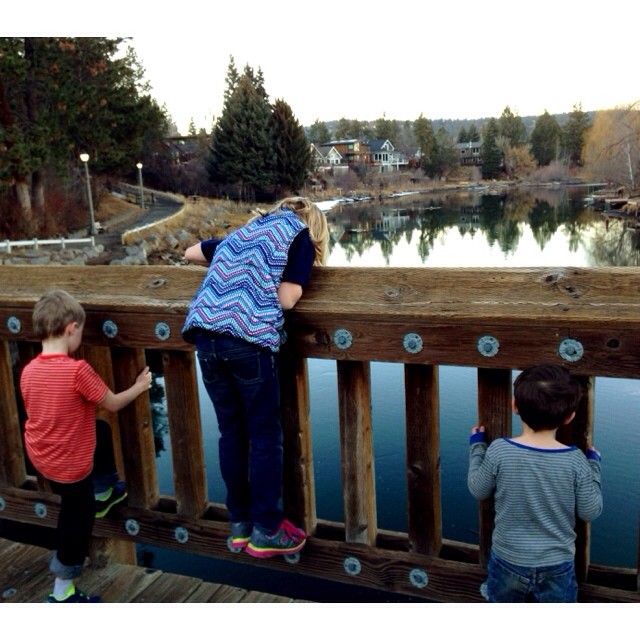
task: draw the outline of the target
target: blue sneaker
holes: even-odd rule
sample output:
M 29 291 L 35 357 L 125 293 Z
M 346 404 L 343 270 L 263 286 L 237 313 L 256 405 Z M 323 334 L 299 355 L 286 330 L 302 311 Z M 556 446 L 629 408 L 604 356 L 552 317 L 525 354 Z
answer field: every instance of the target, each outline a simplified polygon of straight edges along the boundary
M 110 510 L 114 506 L 122 502 L 127 496 L 126 486 L 124 482 L 119 481 L 106 491 L 106 496 L 100 499 L 96 498 L 95 503 L 95 518 L 103 518 Z
M 51 592 L 47 599 L 47 603 L 96 603 L 101 601 L 100 596 L 90 596 L 73 586 L 69 588 L 69 590 L 65 598 L 61 599 L 56 598 Z
M 256 527 L 253 528 L 250 541 L 246 547 L 246 552 L 252 556 L 258 558 L 267 558 L 279 555 L 285 555 L 294 554 L 302 549 L 306 542 L 306 534 L 303 530 L 296 527 L 290 522 L 285 519 L 274 533 L 269 535 Z
M 231 534 L 228 543 L 230 550 L 235 551 L 240 551 L 246 548 L 250 540 L 253 526 L 250 522 L 231 522 Z

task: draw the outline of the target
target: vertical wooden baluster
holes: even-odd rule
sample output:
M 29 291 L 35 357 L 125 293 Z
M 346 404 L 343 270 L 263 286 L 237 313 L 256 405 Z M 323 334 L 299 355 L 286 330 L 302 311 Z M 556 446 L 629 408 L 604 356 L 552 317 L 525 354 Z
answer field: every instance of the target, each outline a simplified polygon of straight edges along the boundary
M 370 367 L 368 362 L 337 361 L 337 366 L 343 491 L 345 518 L 345 541 L 350 542 L 357 542 L 375 545 L 377 533 L 376 501 L 372 437 Z
M 279 367 L 284 443 L 283 491 L 285 514 L 309 534 L 313 533 L 317 524 L 310 410 L 307 360 L 298 356 L 293 350 L 286 347 L 282 351 Z
M 24 367 L 41 352 L 41 347 L 40 343 L 20 341 L 17 344 L 19 364 L 18 365 L 18 379 Z M 25 463 L 29 471 L 33 471 L 36 477 L 38 490 L 49 493 L 52 493 L 50 482 L 36 470 L 25 457 Z M 22 418 L 26 421 L 26 414 L 21 396 L 17 395 L 19 416 L 22 411 Z M 19 394 L 19 390 L 17 390 L 16 394 Z
M 144 393 L 118 413 L 126 477 L 130 505 L 143 508 L 152 508 L 157 504 L 159 496 L 152 423 L 148 392 Z M 145 357 L 143 349 L 112 347 L 112 358 L 115 388 L 116 392 L 122 391 L 133 384 L 137 376 L 145 366 Z
M 574 444 L 584 452 L 593 440 L 595 381 L 595 377 L 583 376 L 577 376 L 586 391 L 583 395 L 574 420 L 569 424 L 558 430 L 557 439 L 566 444 Z M 577 580 L 586 581 L 590 562 L 590 548 L 591 528 L 590 523 L 577 519 L 575 529 L 577 534 L 575 563 Z
M 113 391 L 115 387 L 114 379 L 111 352 L 109 348 L 100 346 L 82 345 L 81 351 L 78 355 L 87 361 L 109 387 Z M 124 477 L 124 463 L 122 451 L 122 446 L 118 415 L 105 409 L 97 407 L 96 417 L 110 424 L 112 437 L 114 457 L 117 470 L 120 477 Z
M 479 423 L 485 426 L 488 443 L 497 438 L 511 435 L 512 413 L 512 389 L 511 370 L 478 368 L 478 409 Z M 481 502 L 480 507 L 480 529 L 479 533 L 480 559 L 480 565 L 487 567 L 495 514 L 493 497 Z
M 18 487 L 26 481 L 26 472 L 19 416 L 16 397 L 16 388 L 14 384 L 11 353 L 8 342 L 0 340 L 0 485 Z
M 194 352 L 172 351 L 165 351 L 162 355 L 169 423 L 169 432 L 171 440 L 176 501 L 178 514 L 194 518 L 200 517 L 206 508 L 207 498 L 205 463 Z
M 408 503 L 408 528 L 410 547 L 412 551 L 438 556 L 442 543 L 441 489 L 440 476 L 439 373 L 437 367 L 429 365 L 407 364 L 405 368 L 405 394 L 406 404 Z

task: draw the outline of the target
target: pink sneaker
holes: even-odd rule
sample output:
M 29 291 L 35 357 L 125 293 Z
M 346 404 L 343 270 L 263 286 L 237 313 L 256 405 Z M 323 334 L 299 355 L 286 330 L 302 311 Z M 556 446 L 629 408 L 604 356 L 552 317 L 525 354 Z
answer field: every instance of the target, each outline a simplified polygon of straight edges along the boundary
M 306 542 L 306 534 L 303 530 L 296 527 L 289 521 L 284 519 L 278 528 L 273 534 L 269 535 L 256 527 L 253 528 L 250 541 L 246 547 L 246 552 L 252 556 L 258 558 L 267 558 L 279 555 L 285 555 L 294 554 L 302 549 Z

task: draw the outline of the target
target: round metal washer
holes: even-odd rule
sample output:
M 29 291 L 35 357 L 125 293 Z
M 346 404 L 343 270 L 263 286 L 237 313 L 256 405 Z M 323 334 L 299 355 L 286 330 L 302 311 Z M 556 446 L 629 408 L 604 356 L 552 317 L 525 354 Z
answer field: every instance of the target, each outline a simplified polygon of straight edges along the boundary
M 403 345 L 405 350 L 409 353 L 415 354 L 420 352 L 423 348 L 423 341 L 420 335 L 416 333 L 409 333 L 404 336 L 403 341 Z
M 125 529 L 129 535 L 133 536 L 137 535 L 140 531 L 140 526 L 138 522 L 134 519 L 127 519 L 125 522 Z
M 428 577 L 427 572 L 422 569 L 415 568 L 410 571 L 409 576 L 410 581 L 413 586 L 421 589 L 426 587 L 428 583 Z
M 578 340 L 566 338 L 560 344 L 558 350 L 559 355 L 565 360 L 571 362 L 575 362 L 581 359 L 584 354 L 584 347 Z
M 12 587 L 5 589 L 2 593 L 2 598 L 4 599 L 8 599 L 14 597 L 17 593 L 17 589 L 16 589 Z
M 102 326 L 102 330 L 105 335 L 109 338 L 114 338 L 118 333 L 118 326 L 114 321 L 110 320 L 105 320 Z
M 171 335 L 171 331 L 170 327 L 167 323 L 163 322 L 158 322 L 155 326 L 155 336 L 160 340 L 164 341 L 168 339 Z
M 42 519 L 47 517 L 47 508 L 45 504 L 39 502 L 34 504 L 34 511 L 37 517 Z
M 361 565 L 360 561 L 356 558 L 352 556 L 345 558 L 343 564 L 344 568 L 347 574 L 354 576 L 358 575 L 361 571 Z
M 3 511 L 6 507 L 6 503 L 4 499 L 5 498 L 0 497 L 0 511 Z
M 8 329 L 12 334 L 16 334 L 20 333 L 21 329 L 21 323 L 20 319 L 15 316 L 10 316 L 7 320 L 6 325 Z
M 344 329 L 339 329 L 334 332 L 333 340 L 334 344 L 340 349 L 345 350 L 349 348 L 352 344 L 353 340 L 352 335 L 348 330 Z
M 183 527 L 177 526 L 174 532 L 174 537 L 179 543 L 184 544 L 189 541 L 189 534 L 187 529 Z
M 498 354 L 500 343 L 496 337 L 488 335 L 486 335 L 479 338 L 477 342 L 477 348 L 479 353 L 485 357 L 493 357 Z

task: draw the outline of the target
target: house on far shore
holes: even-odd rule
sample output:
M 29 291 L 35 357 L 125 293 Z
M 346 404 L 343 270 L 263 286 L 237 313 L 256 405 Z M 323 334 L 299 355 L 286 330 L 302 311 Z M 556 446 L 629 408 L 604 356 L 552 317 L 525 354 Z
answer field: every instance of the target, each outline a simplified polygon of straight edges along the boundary
M 456 148 L 458 152 L 460 165 L 464 166 L 475 165 L 481 165 L 482 161 L 481 148 L 482 144 L 479 140 L 475 142 L 465 142 L 456 144 Z
M 342 164 L 343 158 L 339 152 L 333 145 L 329 144 L 320 145 L 315 143 L 310 143 L 310 150 L 313 164 L 316 170 L 325 171 Z
M 197 135 L 181 136 L 177 135 L 168 137 L 163 139 L 162 144 L 169 153 L 175 166 L 188 162 L 201 154 L 203 142 L 202 137 Z
M 323 144 L 311 143 L 310 149 L 314 165 L 317 171 L 340 170 L 346 170 L 355 166 L 374 168 L 381 172 L 397 171 L 408 164 L 407 158 L 401 152 L 396 151 L 390 140 L 380 139 L 365 140 L 357 139 L 344 139 L 342 140 L 333 140 Z

